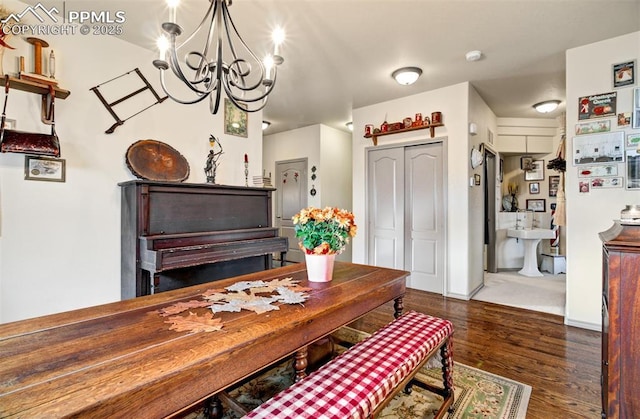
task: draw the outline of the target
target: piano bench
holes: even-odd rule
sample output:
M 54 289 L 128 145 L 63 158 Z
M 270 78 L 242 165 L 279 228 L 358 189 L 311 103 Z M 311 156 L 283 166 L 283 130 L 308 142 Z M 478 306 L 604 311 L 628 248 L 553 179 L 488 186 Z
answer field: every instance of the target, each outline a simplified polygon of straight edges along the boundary
M 313 418 L 334 419 L 375 417 L 401 389 L 410 392 L 414 377 L 431 356 L 439 350 L 442 356 L 443 388 L 419 385 L 442 396 L 445 401 L 433 417 L 442 418 L 450 411 L 454 399 L 452 370 L 453 366 L 452 351 L 453 325 L 448 321 L 412 311 L 393 321 L 326 364 L 318 370 L 275 396 L 247 414 L 245 418 L 271 418 L 286 419 Z

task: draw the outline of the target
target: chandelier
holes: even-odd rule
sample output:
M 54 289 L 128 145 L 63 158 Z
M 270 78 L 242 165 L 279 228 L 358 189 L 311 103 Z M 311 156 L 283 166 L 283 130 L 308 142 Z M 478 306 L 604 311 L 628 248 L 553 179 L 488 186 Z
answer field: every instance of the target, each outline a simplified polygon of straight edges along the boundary
M 273 53 L 260 60 L 241 37 L 229 13 L 232 0 L 211 0 L 207 12 L 195 30 L 182 42 L 178 44 L 178 38 L 183 32 L 183 28 L 176 22 L 176 10 L 179 0 L 166 0 L 170 8 L 170 21 L 162 24 L 163 36 L 157 41 L 160 52 L 159 59 L 153 60 L 153 65 L 160 70 L 160 78 L 162 89 L 173 100 L 182 104 L 194 104 L 209 97 L 211 114 L 216 114 L 219 108 L 222 90 L 236 107 L 248 112 L 256 112 L 264 108 L 276 82 L 277 68 L 285 60 L 279 54 L 280 45 L 284 39 L 284 32 L 278 28 L 273 33 L 274 48 Z M 188 88 L 189 98 L 184 100 L 169 92 L 165 78 L 165 71 L 170 70 Z M 179 58 L 179 50 L 188 48 L 198 33 L 206 34 L 206 40 L 200 51 L 191 50 L 185 53 L 183 63 Z

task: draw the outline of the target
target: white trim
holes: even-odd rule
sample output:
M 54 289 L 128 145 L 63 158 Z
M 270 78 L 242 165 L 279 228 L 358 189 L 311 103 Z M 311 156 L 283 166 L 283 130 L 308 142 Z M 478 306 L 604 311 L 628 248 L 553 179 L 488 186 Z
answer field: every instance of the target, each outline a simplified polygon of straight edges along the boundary
M 583 322 L 569 319 L 565 317 L 565 325 L 575 327 L 601 332 L 602 328 L 602 324 L 596 324 L 587 322 Z

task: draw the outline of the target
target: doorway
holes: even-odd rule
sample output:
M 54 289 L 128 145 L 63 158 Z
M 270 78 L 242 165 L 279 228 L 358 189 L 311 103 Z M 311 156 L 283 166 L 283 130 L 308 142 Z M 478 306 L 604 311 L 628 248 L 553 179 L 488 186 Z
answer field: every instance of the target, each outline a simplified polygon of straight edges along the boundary
M 367 242 L 368 249 L 367 254 L 369 264 L 411 271 L 407 286 L 413 288 L 442 294 L 444 289 L 446 250 L 446 210 L 444 163 L 444 146 L 442 140 L 434 142 L 375 149 L 369 150 L 367 156 L 367 203 L 369 226 Z
M 304 255 L 298 246 L 298 239 L 296 239 L 294 226 L 291 218 L 302 209 L 307 207 L 307 158 L 275 162 L 276 173 L 275 178 L 277 191 L 276 192 L 276 227 L 279 228 L 280 235 L 288 238 L 287 261 L 294 262 L 300 262 L 304 261 Z
M 485 181 L 484 186 L 484 240 L 486 256 L 486 268 L 487 272 L 496 273 L 498 269 L 496 234 L 496 188 L 498 184 L 496 177 L 496 154 L 484 147 L 484 176 Z

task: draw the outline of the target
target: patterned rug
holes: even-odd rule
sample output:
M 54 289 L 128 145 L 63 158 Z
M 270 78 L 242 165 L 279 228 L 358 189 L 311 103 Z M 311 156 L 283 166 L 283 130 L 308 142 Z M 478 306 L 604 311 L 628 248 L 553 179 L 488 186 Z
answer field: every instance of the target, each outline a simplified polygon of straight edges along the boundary
M 452 419 L 525 419 L 531 390 L 530 386 L 456 362 L 454 366 L 454 377 L 455 393 L 454 412 L 448 417 Z M 249 411 L 293 383 L 294 372 L 292 362 L 288 361 L 275 366 L 230 391 L 229 395 Z M 426 419 L 433 418 L 434 413 L 442 403 L 442 397 L 413 385 L 411 394 L 399 393 L 379 415 L 378 419 Z M 417 380 L 442 387 L 442 375 L 438 360 L 430 360 L 427 364 L 416 376 Z M 243 417 L 225 406 L 223 419 L 237 419 Z M 186 419 L 200 419 L 205 418 L 200 410 L 183 417 Z M 356 341 L 367 335 L 352 329 L 348 332 L 358 337 L 352 341 Z M 344 347 L 336 346 L 337 352 L 344 351 Z

